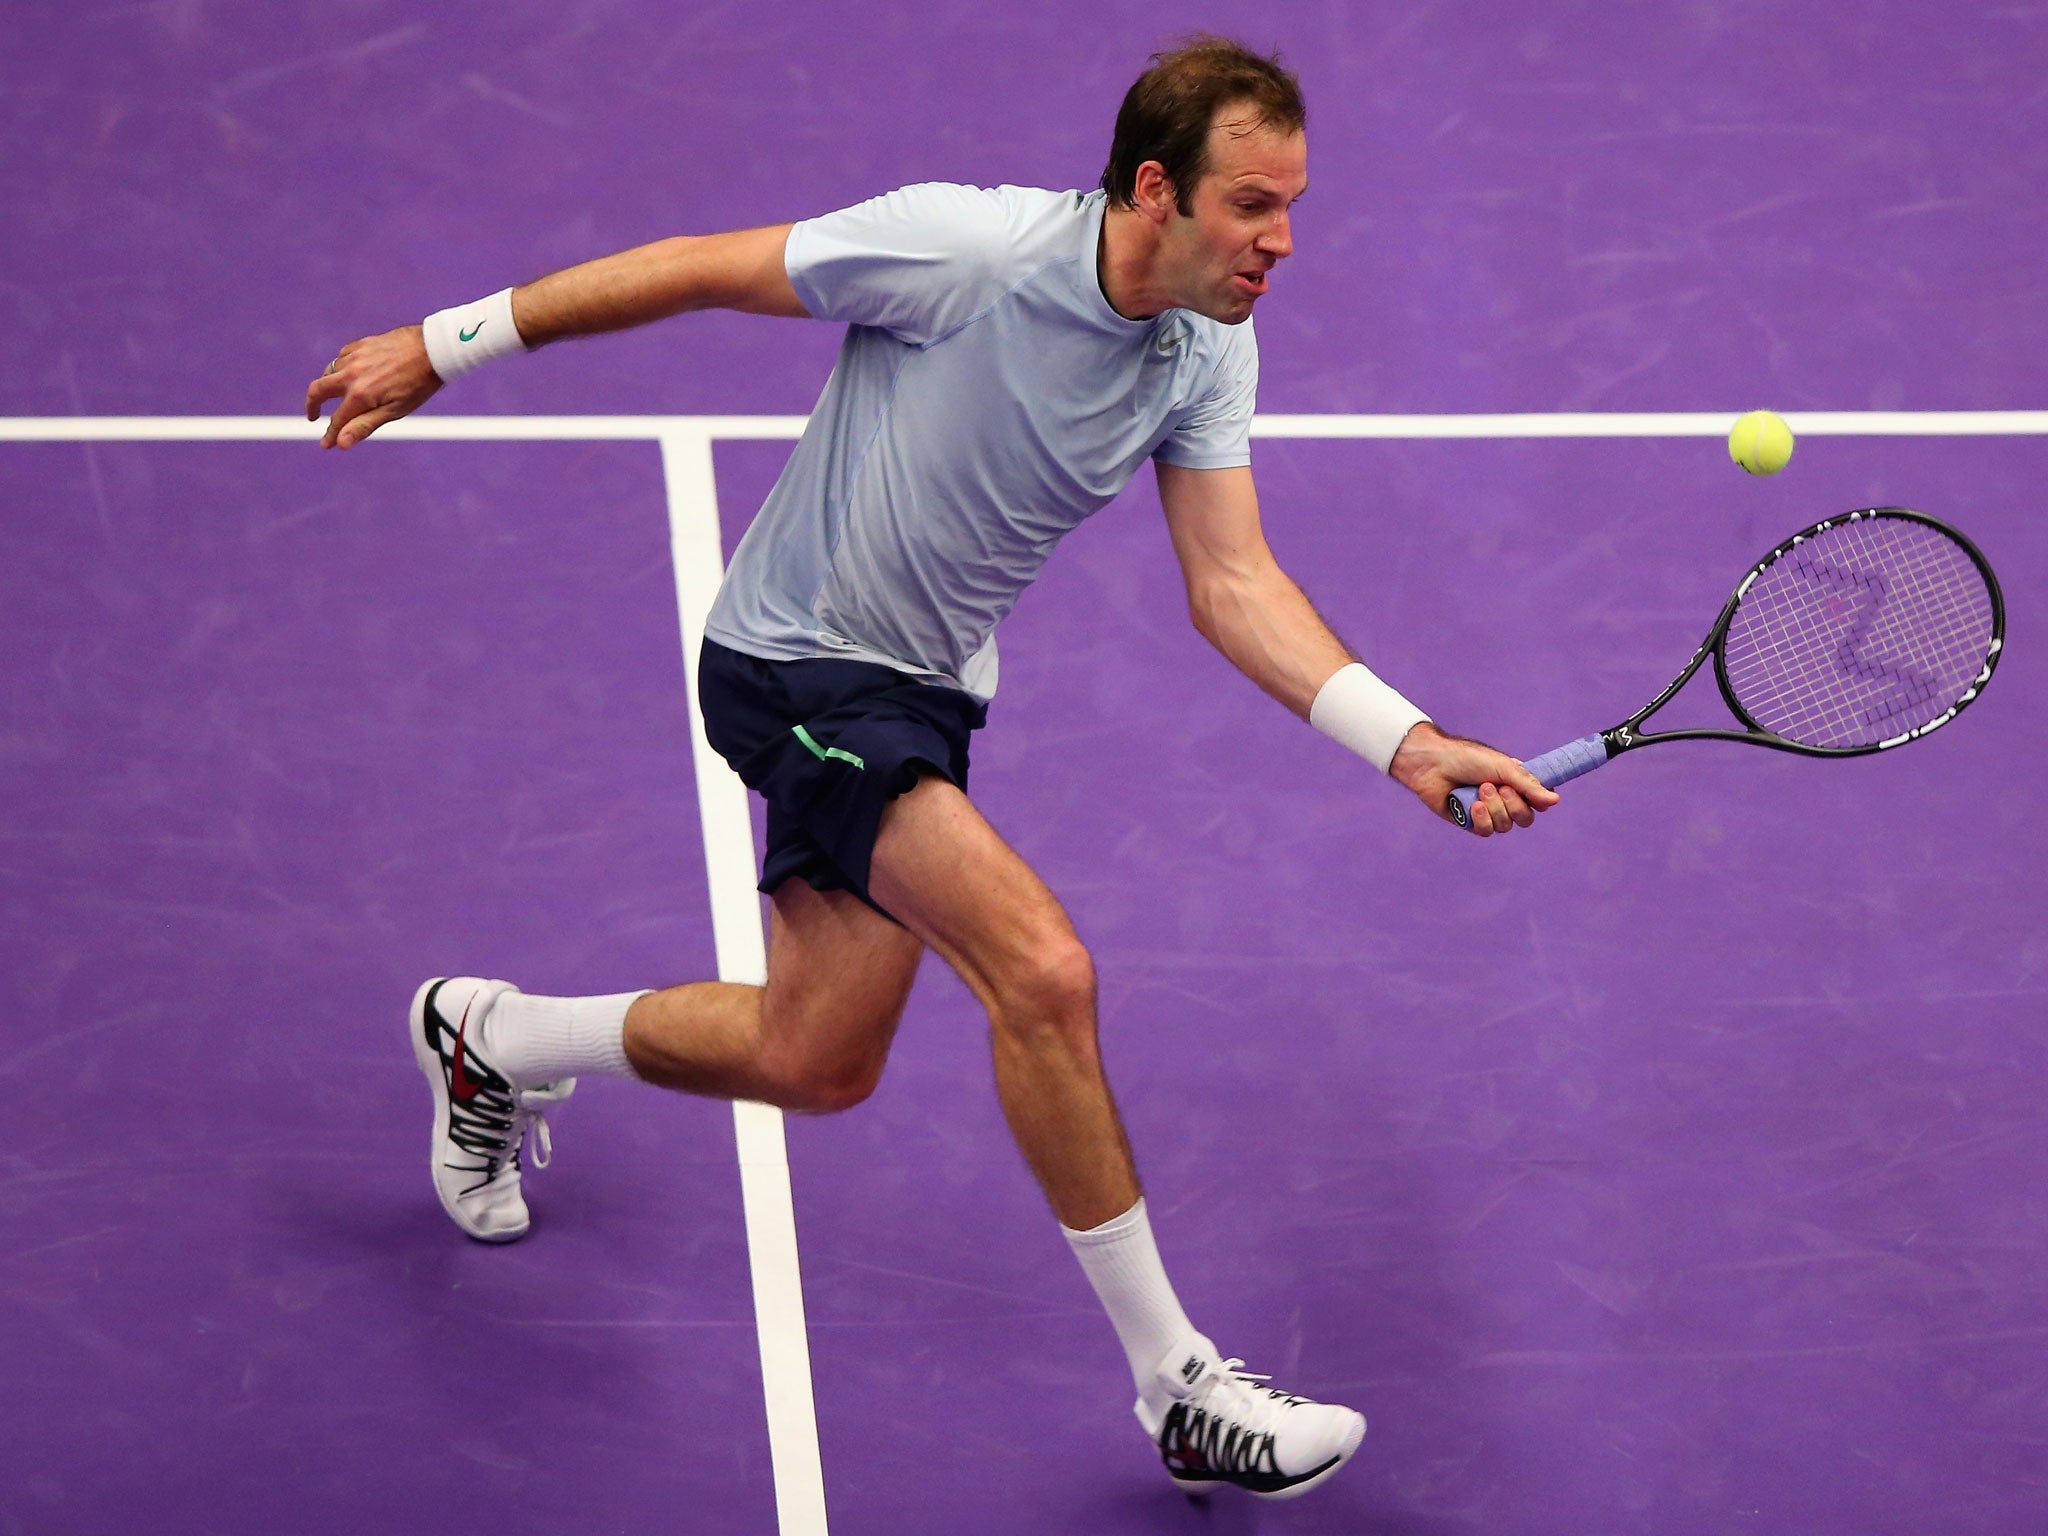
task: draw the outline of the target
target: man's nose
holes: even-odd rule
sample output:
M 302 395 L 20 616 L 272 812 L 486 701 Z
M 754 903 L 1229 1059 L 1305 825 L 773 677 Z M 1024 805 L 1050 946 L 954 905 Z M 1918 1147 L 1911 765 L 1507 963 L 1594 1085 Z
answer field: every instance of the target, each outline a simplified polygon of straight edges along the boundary
M 1277 260 L 1290 255 L 1293 249 L 1290 216 L 1283 210 L 1256 242 L 1257 247 Z

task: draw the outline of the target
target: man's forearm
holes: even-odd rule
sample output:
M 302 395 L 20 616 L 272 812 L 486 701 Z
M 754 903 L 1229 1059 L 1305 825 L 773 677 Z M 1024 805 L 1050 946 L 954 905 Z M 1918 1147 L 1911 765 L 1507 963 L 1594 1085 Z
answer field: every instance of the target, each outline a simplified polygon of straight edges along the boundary
M 782 259 L 789 225 L 715 235 L 672 237 L 568 268 L 513 290 L 513 315 L 520 337 L 529 348 L 566 337 L 620 330 L 697 309 L 729 308 L 752 313 L 803 316 L 806 312 L 788 281 Z
M 1305 720 L 1318 691 L 1337 670 L 1357 659 L 1321 618 L 1300 588 L 1277 565 L 1267 561 L 1253 571 L 1214 582 L 1191 596 L 1191 612 L 1196 628 L 1235 666 L 1263 690 Z

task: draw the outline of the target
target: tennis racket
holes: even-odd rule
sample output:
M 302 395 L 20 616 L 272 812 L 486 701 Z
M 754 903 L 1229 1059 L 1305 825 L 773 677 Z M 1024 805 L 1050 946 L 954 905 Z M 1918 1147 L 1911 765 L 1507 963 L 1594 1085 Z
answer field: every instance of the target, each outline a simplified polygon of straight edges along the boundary
M 2005 610 L 1997 580 L 1981 552 L 1957 530 L 1916 510 L 1888 507 L 1856 511 L 1821 522 L 1778 545 L 1742 578 L 1692 660 L 1669 686 L 1626 721 L 1525 762 L 1540 782 L 1554 788 L 1645 744 L 1692 739 L 1735 740 L 1820 758 L 1862 755 L 1901 746 L 1946 724 L 1979 695 L 1993 674 L 2002 646 Z M 1722 697 L 1743 728 L 1644 732 L 1642 725 L 1692 677 L 1710 654 Z M 1468 826 L 1477 789 L 1458 788 L 1446 807 L 1460 827 Z

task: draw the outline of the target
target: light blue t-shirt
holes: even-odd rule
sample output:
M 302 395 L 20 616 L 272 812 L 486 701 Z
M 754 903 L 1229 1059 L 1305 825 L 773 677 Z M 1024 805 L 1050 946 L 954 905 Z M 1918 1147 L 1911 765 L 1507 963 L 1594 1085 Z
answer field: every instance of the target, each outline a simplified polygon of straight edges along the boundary
M 789 279 L 812 316 L 849 324 L 837 363 L 793 456 L 737 549 L 707 624 L 707 635 L 730 648 L 774 660 L 828 657 L 878 662 L 988 700 L 997 686 L 994 632 L 1062 536 L 1115 497 L 1147 458 L 1200 470 L 1247 465 L 1258 358 L 1251 322 L 1230 327 L 1178 308 L 1143 322 L 1121 318 L 1104 298 L 1096 273 L 1105 194 L 923 183 L 793 227 L 784 252 Z

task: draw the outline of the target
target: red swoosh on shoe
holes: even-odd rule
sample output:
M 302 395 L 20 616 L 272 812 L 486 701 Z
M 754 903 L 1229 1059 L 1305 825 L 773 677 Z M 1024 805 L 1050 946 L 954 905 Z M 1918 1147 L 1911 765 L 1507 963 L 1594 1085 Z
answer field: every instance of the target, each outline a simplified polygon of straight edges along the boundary
M 466 1006 L 456 1034 L 451 1077 L 450 1090 L 452 1097 L 465 1103 L 471 1100 L 480 1092 L 480 1085 L 466 1075 L 464 1068 L 465 1036 L 468 1015 L 474 1000 L 473 996 L 470 1003 Z

